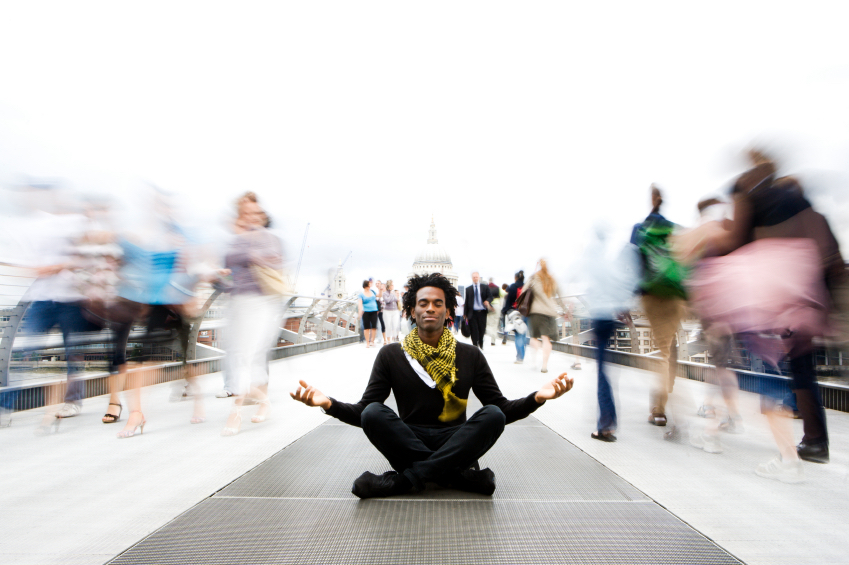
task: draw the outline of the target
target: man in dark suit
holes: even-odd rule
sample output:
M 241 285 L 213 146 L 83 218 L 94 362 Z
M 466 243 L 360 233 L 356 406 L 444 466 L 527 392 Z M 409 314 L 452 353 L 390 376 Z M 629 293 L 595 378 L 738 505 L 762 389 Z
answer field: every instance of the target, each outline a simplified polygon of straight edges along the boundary
M 487 284 L 481 283 L 479 272 L 472 272 L 473 284 L 465 289 L 465 299 L 464 316 L 468 321 L 471 332 L 472 344 L 483 350 L 483 337 L 485 333 L 487 314 L 491 307 L 492 296 Z

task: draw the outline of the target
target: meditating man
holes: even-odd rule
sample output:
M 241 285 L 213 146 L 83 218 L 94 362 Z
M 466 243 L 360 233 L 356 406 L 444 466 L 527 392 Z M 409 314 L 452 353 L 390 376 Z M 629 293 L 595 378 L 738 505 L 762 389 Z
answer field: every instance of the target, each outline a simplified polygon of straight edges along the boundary
M 506 424 L 525 418 L 546 401 L 557 398 L 571 389 L 573 382 L 565 373 L 545 384 L 540 390 L 521 399 L 509 401 L 503 396 L 481 351 L 476 347 L 458 342 L 446 327 L 449 317 L 453 317 L 458 292 L 441 273 L 410 278 L 408 291 L 403 297 L 403 310 L 416 326 L 401 343 L 393 343 L 381 349 L 375 360 L 369 382 L 361 400 L 355 404 L 344 403 L 327 396 L 302 380 L 291 397 L 310 406 L 318 406 L 326 413 L 354 426 L 361 426 L 369 440 L 386 458 L 394 470 L 378 476 L 367 471 L 354 481 L 352 492 L 360 498 L 392 496 L 424 490 L 426 482 L 434 482 L 443 486 L 491 496 L 495 489 L 495 474 L 489 469 L 478 470 L 477 461 L 495 444 Z M 484 406 L 467 420 L 466 405 L 471 390 Z M 398 407 L 398 415 L 383 403 L 392 391 Z

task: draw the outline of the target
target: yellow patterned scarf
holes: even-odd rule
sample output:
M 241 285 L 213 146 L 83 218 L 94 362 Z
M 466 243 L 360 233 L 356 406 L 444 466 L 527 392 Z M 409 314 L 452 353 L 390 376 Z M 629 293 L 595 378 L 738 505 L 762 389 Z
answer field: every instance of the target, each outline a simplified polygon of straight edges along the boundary
M 443 422 L 449 422 L 455 420 L 465 412 L 467 400 L 459 398 L 451 391 L 452 387 L 456 380 L 456 341 L 451 331 L 445 328 L 436 348 L 422 342 L 418 333 L 418 328 L 414 328 L 405 338 L 402 347 L 412 358 L 419 362 L 436 384 L 444 399 L 444 408 L 438 419 Z

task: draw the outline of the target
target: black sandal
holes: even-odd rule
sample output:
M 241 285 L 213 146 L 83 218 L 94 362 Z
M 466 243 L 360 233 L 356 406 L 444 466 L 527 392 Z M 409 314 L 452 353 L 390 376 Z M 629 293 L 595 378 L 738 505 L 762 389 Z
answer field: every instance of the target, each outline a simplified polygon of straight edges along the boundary
M 103 424 L 108 424 L 118 422 L 122 413 L 122 404 L 109 403 L 109 406 L 119 406 L 119 414 L 117 415 L 111 414 L 107 412 L 104 416 L 102 420 Z
M 592 438 L 600 441 L 607 442 L 614 442 L 618 439 L 611 433 L 594 432 L 590 434 Z

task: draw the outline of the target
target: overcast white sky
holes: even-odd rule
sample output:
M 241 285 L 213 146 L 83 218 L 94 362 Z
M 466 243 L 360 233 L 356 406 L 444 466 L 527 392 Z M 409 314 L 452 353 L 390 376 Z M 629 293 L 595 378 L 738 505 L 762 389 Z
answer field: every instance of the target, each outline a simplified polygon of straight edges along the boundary
M 541 255 L 564 277 L 593 219 L 603 216 L 623 234 L 648 213 L 648 185 L 654 181 L 666 189 L 665 215 L 680 224 L 692 223 L 699 198 L 719 192 L 742 168 L 739 151 L 753 141 L 766 142 L 783 156 L 787 172 L 800 173 L 816 206 L 828 216 L 845 247 L 849 240 L 849 44 L 843 3 L 716 2 L 712 3 L 392 2 L 182 3 L 7 2 L 0 5 L 0 184 L 8 187 L 27 177 L 65 179 L 73 188 L 126 198 L 142 178 L 181 195 L 188 220 L 219 223 L 237 194 L 253 189 L 284 234 L 294 264 L 306 224 L 311 223 L 298 291 L 307 294 L 324 289 L 327 271 L 353 250 L 347 270 L 349 292 L 365 277 L 403 279 L 426 238 L 431 215 L 464 285 L 472 268 L 507 283 L 519 267 L 529 272 Z

